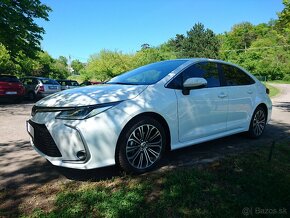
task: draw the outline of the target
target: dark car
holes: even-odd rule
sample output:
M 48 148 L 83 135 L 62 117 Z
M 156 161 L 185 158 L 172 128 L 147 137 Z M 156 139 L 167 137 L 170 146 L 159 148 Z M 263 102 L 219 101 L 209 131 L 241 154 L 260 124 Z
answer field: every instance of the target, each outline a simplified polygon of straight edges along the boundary
M 64 90 L 78 87 L 80 86 L 78 82 L 74 80 L 56 80 L 61 86 L 61 90 Z
M 93 81 L 84 81 L 84 82 L 80 84 L 80 86 L 84 86 L 93 85 L 103 84 L 103 82 Z
M 45 97 L 56 92 L 61 91 L 61 87 L 59 83 L 55 80 L 49 78 L 41 77 L 24 77 L 26 78 L 22 78 L 21 80 L 25 88 L 25 95 L 31 100 L 35 100 L 33 99 Z
M 2 99 L 9 100 L 13 100 L 17 102 L 21 102 L 25 93 L 25 88 L 16 76 L 8 75 L 0 75 L 0 98 Z

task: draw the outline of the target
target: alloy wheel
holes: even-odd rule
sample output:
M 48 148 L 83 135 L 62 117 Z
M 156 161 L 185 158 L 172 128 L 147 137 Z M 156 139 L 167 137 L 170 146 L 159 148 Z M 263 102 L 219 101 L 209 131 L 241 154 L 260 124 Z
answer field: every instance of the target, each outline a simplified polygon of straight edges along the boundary
M 256 136 L 260 136 L 262 134 L 266 124 L 266 119 L 265 112 L 261 109 L 257 111 L 254 116 L 253 123 L 253 131 Z
M 130 135 L 127 141 L 126 148 L 126 157 L 130 165 L 135 168 L 141 170 L 145 169 L 153 165 L 159 158 L 162 152 L 162 136 L 160 132 L 154 125 L 148 124 L 143 124 L 134 129 Z

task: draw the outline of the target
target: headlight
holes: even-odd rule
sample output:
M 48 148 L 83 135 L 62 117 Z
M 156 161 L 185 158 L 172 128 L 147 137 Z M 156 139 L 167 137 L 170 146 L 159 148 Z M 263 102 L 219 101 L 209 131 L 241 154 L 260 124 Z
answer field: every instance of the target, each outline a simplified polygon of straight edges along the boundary
M 101 113 L 109 109 L 119 103 L 120 102 L 116 102 L 116 103 L 103 104 L 91 106 L 87 106 L 81 107 L 71 108 L 67 110 L 62 110 L 56 117 L 56 119 L 76 120 L 79 120 L 86 119 Z

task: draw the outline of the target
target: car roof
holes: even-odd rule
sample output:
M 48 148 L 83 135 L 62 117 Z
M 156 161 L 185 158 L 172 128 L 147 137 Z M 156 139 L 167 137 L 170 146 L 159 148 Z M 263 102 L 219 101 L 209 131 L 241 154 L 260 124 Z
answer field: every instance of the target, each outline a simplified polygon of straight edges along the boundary
M 58 79 L 55 81 L 71 81 L 76 82 L 76 80 L 72 80 L 62 79 Z
M 8 77 L 14 77 L 15 78 L 16 77 L 17 79 L 17 76 L 4 74 L 0 74 L 0 76 L 5 77 L 3 76 Z
M 55 80 L 50 78 L 44 77 L 40 77 L 32 76 L 29 76 L 21 78 L 24 79 L 29 78 L 42 79 L 48 79 Z

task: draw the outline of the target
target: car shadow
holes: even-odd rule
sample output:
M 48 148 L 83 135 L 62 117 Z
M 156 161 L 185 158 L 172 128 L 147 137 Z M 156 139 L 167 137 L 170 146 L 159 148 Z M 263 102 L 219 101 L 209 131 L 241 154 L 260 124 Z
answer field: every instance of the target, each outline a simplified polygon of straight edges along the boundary
M 272 105 L 286 112 L 290 112 L 290 102 L 279 102 Z
M 274 140 L 277 143 L 290 143 L 290 125 L 282 123 L 273 123 L 268 125 L 263 134 L 263 136 L 258 139 L 251 139 L 244 133 L 234 135 L 198 144 L 172 151 L 168 151 L 157 168 L 157 171 L 161 169 L 175 167 L 191 166 L 209 163 L 227 155 L 235 155 L 241 152 L 247 151 L 248 152 L 253 149 L 257 149 L 272 144 Z M 119 167 L 115 166 L 106 167 L 90 170 L 79 170 L 60 167 L 52 166 L 56 171 L 67 178 L 67 179 L 79 181 L 97 181 L 123 175 L 123 174 Z
M 117 176 L 121 176 L 122 174 L 120 170 L 117 166 L 113 165 L 115 166 L 104 167 L 96 169 L 84 170 L 74 169 L 61 167 L 53 166 L 53 165 L 49 163 L 53 169 L 63 176 L 65 176 L 67 179 L 81 181 L 98 181 L 103 180 L 110 179 Z

